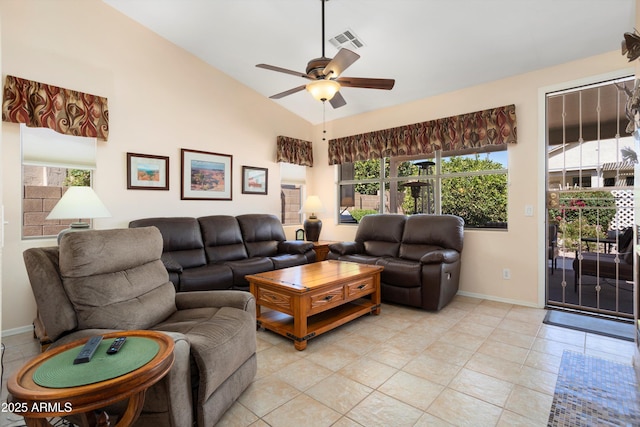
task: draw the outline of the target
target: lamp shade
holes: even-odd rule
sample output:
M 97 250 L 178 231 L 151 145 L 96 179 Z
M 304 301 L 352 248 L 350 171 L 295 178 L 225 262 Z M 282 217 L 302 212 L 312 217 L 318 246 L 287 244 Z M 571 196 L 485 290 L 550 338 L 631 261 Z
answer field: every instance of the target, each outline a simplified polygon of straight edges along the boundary
M 112 216 L 108 210 L 91 187 L 83 186 L 75 186 L 67 188 L 67 190 L 52 210 L 46 219 L 80 219 L 103 218 Z
M 326 101 L 331 100 L 334 96 L 340 89 L 340 84 L 336 81 L 326 79 L 328 80 L 318 80 L 311 82 L 306 85 L 306 88 L 316 100 L 322 101 Z
M 310 213 L 312 217 L 317 213 L 324 213 L 325 209 L 319 197 L 314 195 L 310 195 L 312 196 L 308 196 L 299 212 L 300 213 Z

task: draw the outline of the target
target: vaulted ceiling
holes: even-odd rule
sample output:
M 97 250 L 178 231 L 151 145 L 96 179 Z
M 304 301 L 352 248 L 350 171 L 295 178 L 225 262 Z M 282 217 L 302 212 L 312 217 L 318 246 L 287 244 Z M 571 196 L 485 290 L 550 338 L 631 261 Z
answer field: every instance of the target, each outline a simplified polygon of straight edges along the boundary
M 624 32 L 634 31 L 636 0 L 330 0 L 326 4 L 326 57 L 333 57 L 338 52 L 329 39 L 349 29 L 365 46 L 354 50 L 362 57 L 342 74 L 349 77 L 392 78 L 397 81 L 392 91 L 342 87 L 341 92 L 348 104 L 336 110 L 326 103 L 326 121 L 400 104 L 619 49 Z M 322 55 L 321 0 L 102 0 L 141 24 L 266 97 L 303 84 L 306 80 L 292 75 L 256 68 L 256 64 L 265 63 L 304 73 L 308 61 Z M 323 121 L 323 105 L 304 90 L 274 101 L 315 125 Z

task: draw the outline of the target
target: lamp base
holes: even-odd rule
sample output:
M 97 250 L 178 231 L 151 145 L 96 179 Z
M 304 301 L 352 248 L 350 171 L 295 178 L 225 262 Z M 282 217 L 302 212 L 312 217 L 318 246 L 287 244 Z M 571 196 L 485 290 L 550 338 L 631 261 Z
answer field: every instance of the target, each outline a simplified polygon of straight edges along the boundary
M 317 218 L 312 216 L 305 220 L 303 226 L 304 224 L 305 235 L 307 241 L 316 242 L 318 241 L 322 226 L 322 221 Z

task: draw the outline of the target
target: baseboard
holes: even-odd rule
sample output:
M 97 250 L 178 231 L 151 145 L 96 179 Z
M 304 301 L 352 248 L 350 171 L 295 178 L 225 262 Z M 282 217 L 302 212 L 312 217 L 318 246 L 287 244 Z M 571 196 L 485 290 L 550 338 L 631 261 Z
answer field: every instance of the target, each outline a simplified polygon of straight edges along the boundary
M 469 297 L 489 300 L 499 302 L 516 305 L 529 307 L 534 308 L 544 308 L 544 306 L 540 306 L 536 304 L 524 301 L 503 298 L 487 295 L 463 291 L 458 290 L 457 295 L 465 296 Z
M 24 326 L 16 328 L 1 331 L 1 335 L 2 337 L 6 337 L 20 334 L 28 332 L 33 332 L 34 328 L 33 325 L 26 325 L 28 326 Z

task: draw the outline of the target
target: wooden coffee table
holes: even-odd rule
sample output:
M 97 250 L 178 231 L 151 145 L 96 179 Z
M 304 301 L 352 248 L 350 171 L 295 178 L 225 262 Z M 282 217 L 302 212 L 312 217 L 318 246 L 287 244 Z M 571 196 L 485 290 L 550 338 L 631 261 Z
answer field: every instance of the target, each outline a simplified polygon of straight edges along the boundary
M 363 315 L 370 313 L 379 314 L 381 297 L 380 290 L 380 273 L 384 267 L 331 260 L 245 276 L 250 284 L 250 290 L 256 300 L 257 325 L 294 340 L 296 350 L 305 350 L 308 340 Z M 271 309 L 262 313 L 261 307 Z
M 51 388 L 40 386 L 34 380 L 34 374 L 39 367 L 49 359 L 75 347 L 84 345 L 88 338 L 69 343 L 43 353 L 26 363 L 9 381 L 7 386 L 10 394 L 7 405 L 15 413 L 24 416 L 26 425 L 30 427 L 51 426 L 46 418 L 76 414 L 90 414 L 83 417 L 85 423 L 110 426 L 107 415 L 99 415 L 96 421 L 93 411 L 128 398 L 129 400 L 126 410 L 118 422 L 117 426 L 130 426 L 138 417 L 142 409 L 146 390 L 167 374 L 174 363 L 174 342 L 168 335 L 153 331 L 127 331 L 104 334 L 104 340 L 120 336 L 148 338 L 156 342 L 159 347 L 157 354 L 148 362 L 139 368 L 120 376 L 95 383 L 73 387 Z

